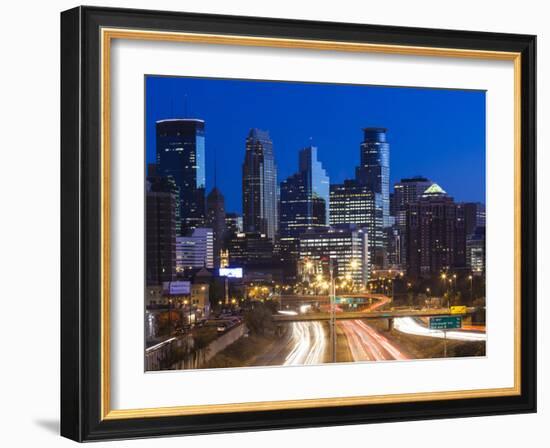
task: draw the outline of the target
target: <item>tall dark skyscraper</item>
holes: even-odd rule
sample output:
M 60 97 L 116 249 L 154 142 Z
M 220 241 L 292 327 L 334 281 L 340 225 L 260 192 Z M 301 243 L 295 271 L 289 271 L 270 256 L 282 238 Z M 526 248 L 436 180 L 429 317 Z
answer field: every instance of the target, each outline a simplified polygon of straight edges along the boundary
M 311 227 L 328 225 L 330 192 L 329 178 L 317 158 L 317 147 L 309 147 L 299 151 L 299 172 L 289 177 L 281 183 L 280 192 L 280 238 L 297 237 Z
M 273 151 L 273 145 L 268 132 L 257 129 L 251 129 L 246 140 L 246 148 L 244 161 L 242 167 L 242 184 L 243 222 L 244 232 L 257 232 L 265 234 L 273 241 L 276 237 L 278 229 L 278 205 L 277 172 Z
M 360 147 L 360 166 L 356 168 L 356 179 L 359 183 L 368 186 L 375 193 L 381 195 L 383 216 L 383 227 L 390 227 L 389 208 L 390 208 L 389 197 L 390 157 L 390 147 L 386 137 L 387 129 L 383 128 L 364 128 L 364 139 Z
M 147 180 L 146 207 L 146 282 L 148 286 L 160 285 L 164 282 L 173 280 L 176 269 L 176 207 L 178 196 L 173 182 L 170 178 L 152 177 Z
M 486 223 L 486 214 L 485 205 L 481 203 L 462 203 L 458 205 L 464 209 L 464 213 L 466 233 L 467 236 L 471 235 L 475 232 L 477 227 L 485 227 Z
M 394 184 L 394 191 L 392 195 L 390 207 L 390 214 L 395 217 L 396 224 L 404 226 L 406 225 L 406 211 L 408 204 L 416 202 L 421 195 L 434 183 L 430 180 L 421 176 L 416 176 L 409 178 L 404 178 Z
M 298 252 L 299 236 L 307 231 L 317 227 L 324 227 L 328 225 L 330 191 L 329 178 L 317 158 L 317 147 L 307 147 L 299 152 L 299 172 L 289 177 L 280 184 L 280 224 L 279 228 L 281 257 L 287 277 L 294 277 L 296 272 L 296 264 L 298 260 Z
M 220 267 L 220 253 L 223 248 L 226 228 L 226 221 L 225 202 L 224 197 L 221 192 L 217 187 L 214 187 L 208 195 L 207 198 L 207 211 L 206 222 L 208 227 L 212 228 L 214 240 L 213 248 L 214 252 L 214 267 Z
M 206 182 L 204 121 L 197 119 L 172 119 L 160 120 L 156 122 L 156 137 L 158 174 L 164 176 L 172 176 L 179 190 L 181 230 L 182 235 L 190 234 L 192 230 L 203 225 L 205 217 L 205 188 Z
M 388 256 L 390 266 L 400 268 L 406 265 L 407 250 L 406 235 L 407 211 L 409 204 L 415 203 L 422 195 L 434 182 L 422 176 L 415 176 L 410 178 L 403 178 L 394 184 L 394 190 L 390 197 L 390 215 L 394 217 L 394 225 L 387 231 L 388 247 Z
M 465 237 L 464 216 L 462 211 L 450 196 L 437 184 L 432 184 L 415 203 L 409 204 L 407 214 L 407 254 L 408 274 L 414 277 L 425 277 L 438 276 L 443 272 L 451 269 L 464 267 L 466 262 L 465 251 Z

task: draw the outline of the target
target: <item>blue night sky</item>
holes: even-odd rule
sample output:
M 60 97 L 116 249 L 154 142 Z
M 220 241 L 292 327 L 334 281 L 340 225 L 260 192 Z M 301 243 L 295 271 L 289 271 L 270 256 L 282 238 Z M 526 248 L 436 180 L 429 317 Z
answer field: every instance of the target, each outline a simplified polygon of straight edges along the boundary
M 251 127 L 268 130 L 272 138 L 279 182 L 297 171 L 298 149 L 312 144 L 318 147 L 318 155 L 333 184 L 352 177 L 359 162 L 359 149 L 362 138 L 362 127 L 388 127 L 388 140 L 390 144 L 390 192 L 395 182 L 404 177 L 423 175 L 436 182 L 458 201 L 485 201 L 485 91 L 476 91 L 280 82 L 146 76 L 146 157 L 148 163 L 156 161 L 155 120 L 167 118 L 199 118 L 205 120 L 207 171 L 207 192 L 214 186 L 214 166 L 217 165 L 217 183 L 225 197 L 227 211 L 241 212 L 241 167 L 244 157 L 246 135 Z

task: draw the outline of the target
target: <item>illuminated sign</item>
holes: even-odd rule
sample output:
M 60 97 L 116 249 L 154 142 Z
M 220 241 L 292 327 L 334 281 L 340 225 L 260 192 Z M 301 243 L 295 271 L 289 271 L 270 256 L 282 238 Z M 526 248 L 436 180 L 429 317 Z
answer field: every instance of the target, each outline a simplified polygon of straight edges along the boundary
M 467 312 L 467 307 L 465 306 L 451 306 L 450 309 L 451 314 L 466 314 Z
M 241 268 L 220 268 L 219 271 L 219 275 L 222 276 L 230 278 L 242 278 L 243 276 L 243 269 Z
M 432 329 L 442 330 L 453 329 L 461 328 L 462 324 L 462 320 L 461 316 L 442 316 L 440 317 L 430 317 L 429 322 L 429 328 Z
M 190 294 L 190 281 L 173 281 L 171 282 L 163 282 L 163 293 L 171 295 L 185 295 Z

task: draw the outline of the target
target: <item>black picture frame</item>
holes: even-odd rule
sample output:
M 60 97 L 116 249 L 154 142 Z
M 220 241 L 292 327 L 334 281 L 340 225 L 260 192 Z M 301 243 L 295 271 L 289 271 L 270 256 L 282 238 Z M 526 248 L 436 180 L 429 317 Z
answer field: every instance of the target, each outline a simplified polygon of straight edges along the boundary
M 536 412 L 536 405 L 536 61 L 536 36 L 526 35 L 290 20 L 92 7 L 78 7 L 61 13 L 61 374 L 61 435 L 80 441 L 306 427 Z M 100 31 L 102 27 L 256 36 L 261 37 L 372 43 L 410 46 L 517 52 L 521 53 L 521 316 L 521 395 L 513 396 L 280 410 L 107 420 L 101 420 L 101 267 L 100 236 L 101 232 L 100 137 Z

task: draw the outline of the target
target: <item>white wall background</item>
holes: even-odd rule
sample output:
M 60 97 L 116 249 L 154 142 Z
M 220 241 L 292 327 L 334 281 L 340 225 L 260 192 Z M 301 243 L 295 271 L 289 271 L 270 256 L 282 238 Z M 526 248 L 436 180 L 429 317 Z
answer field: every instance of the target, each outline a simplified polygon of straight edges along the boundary
M 2 9 L 0 91 L 0 211 L 0 295 L 2 306 L 0 321 L 0 442 L 5 446 L 67 446 L 72 443 L 58 436 L 59 379 L 59 12 L 79 4 L 71 1 L 58 0 L 49 2 L 27 1 L 4 2 Z M 541 328 L 544 317 L 549 317 L 542 300 L 548 294 L 550 271 L 545 265 L 550 244 L 545 227 L 549 225 L 550 207 L 545 195 L 550 185 L 549 175 L 550 159 L 545 152 L 546 125 L 550 119 L 548 88 L 545 81 L 548 77 L 550 26 L 547 2 L 533 0 L 497 1 L 462 0 L 454 3 L 424 0 L 387 0 L 383 2 L 356 1 L 282 0 L 267 2 L 248 0 L 201 0 L 113 1 L 85 2 L 96 5 L 335 21 L 538 34 L 538 44 L 539 290 L 539 413 L 535 415 L 476 418 L 253 433 L 118 442 L 109 446 L 148 446 L 165 447 L 191 443 L 196 447 L 225 446 L 298 446 L 305 443 L 320 446 L 337 446 L 341 444 L 420 447 L 435 445 L 444 437 L 446 448 L 470 446 L 516 446 L 526 443 L 541 447 L 548 443 L 549 404 L 550 396 L 544 377 L 548 369 L 548 356 L 543 357 L 544 348 L 550 346 L 550 333 Z

